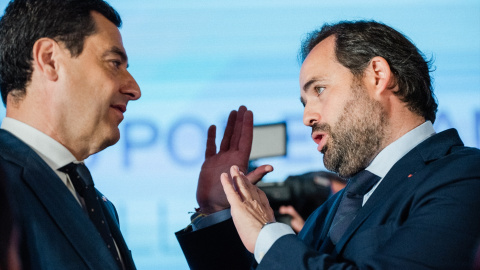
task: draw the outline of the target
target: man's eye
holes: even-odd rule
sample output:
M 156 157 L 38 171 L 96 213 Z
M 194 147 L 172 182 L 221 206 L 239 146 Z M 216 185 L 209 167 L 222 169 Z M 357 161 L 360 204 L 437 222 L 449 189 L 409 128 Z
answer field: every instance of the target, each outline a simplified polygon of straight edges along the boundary
M 318 94 L 316 95 L 320 95 L 325 89 L 325 87 L 318 86 L 314 88 L 316 93 Z
M 119 68 L 121 66 L 121 62 L 116 60 L 112 60 L 111 62 L 114 66 L 115 68 Z

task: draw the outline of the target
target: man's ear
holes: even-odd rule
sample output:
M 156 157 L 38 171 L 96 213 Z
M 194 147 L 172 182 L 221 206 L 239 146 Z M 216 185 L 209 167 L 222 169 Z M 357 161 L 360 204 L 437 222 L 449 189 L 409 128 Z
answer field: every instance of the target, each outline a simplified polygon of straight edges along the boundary
M 394 78 L 389 65 L 387 61 L 382 57 L 377 56 L 372 58 L 369 64 L 365 73 L 365 78 L 364 78 L 370 87 L 369 88 L 373 90 L 372 95 L 375 96 L 381 95 L 387 93 L 386 91 L 391 89 L 394 82 Z M 387 92 L 392 92 L 391 90 Z
M 50 38 L 41 38 L 36 41 L 33 47 L 33 55 L 34 67 L 47 79 L 52 81 L 56 81 L 58 77 L 58 64 L 56 58 L 59 52 L 58 51 L 60 48 L 57 42 Z

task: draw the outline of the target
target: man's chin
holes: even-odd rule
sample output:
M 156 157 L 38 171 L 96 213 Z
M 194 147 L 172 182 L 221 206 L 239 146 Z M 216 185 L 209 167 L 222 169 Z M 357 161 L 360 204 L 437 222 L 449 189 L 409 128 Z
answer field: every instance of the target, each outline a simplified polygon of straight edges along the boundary
M 110 139 L 109 141 L 108 139 L 109 145 L 107 146 L 110 146 L 116 144 L 120 139 L 120 132 L 118 128 L 117 128 Z
M 120 137 L 120 132 L 118 128 L 116 128 L 108 135 L 110 136 L 105 137 L 102 143 L 99 151 L 101 151 L 108 147 L 113 145 L 117 143 L 119 141 Z
M 329 159 L 328 153 L 324 152 L 326 153 L 323 153 L 323 159 L 324 167 L 328 170 L 334 172 L 336 172 L 334 165 L 333 167 L 332 164 L 330 157 Z

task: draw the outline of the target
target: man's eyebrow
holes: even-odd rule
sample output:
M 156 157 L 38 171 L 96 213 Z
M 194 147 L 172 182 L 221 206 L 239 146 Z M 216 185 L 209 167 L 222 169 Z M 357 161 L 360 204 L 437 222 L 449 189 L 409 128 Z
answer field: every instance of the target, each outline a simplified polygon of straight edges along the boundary
M 314 79 L 309 80 L 307 83 L 304 84 L 302 89 L 303 89 L 304 92 L 306 92 L 311 85 L 317 80 Z
M 304 84 L 303 88 L 302 88 L 305 93 L 310 87 L 313 83 L 320 81 L 324 81 L 324 79 L 315 77 L 311 79 Z

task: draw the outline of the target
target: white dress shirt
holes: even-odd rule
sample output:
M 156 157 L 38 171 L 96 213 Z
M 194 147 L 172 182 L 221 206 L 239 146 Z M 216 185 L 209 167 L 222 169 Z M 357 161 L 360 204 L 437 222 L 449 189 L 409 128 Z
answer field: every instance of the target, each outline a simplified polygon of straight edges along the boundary
M 59 177 L 78 202 L 83 206 L 83 201 L 76 191 L 67 174 L 58 170 L 60 168 L 72 162 L 79 163 L 70 151 L 64 146 L 44 133 L 24 123 L 12 118 L 6 117 L 2 120 L 1 128 L 10 132 L 26 144 L 36 152 Z

